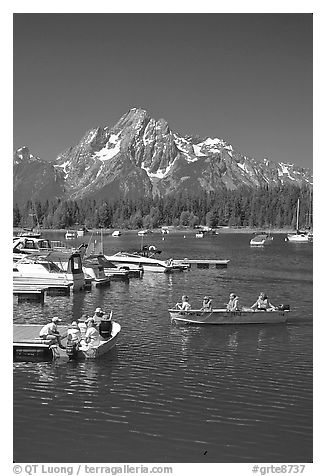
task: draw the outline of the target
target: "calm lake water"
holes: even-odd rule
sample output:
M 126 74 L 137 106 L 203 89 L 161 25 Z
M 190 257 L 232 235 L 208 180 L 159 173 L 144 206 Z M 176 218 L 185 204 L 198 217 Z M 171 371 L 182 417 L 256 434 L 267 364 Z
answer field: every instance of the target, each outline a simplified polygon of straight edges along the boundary
M 256 249 L 249 247 L 250 234 L 221 234 L 197 240 L 194 235 L 173 234 L 145 236 L 144 243 L 153 244 L 163 250 L 165 258 L 227 258 L 231 260 L 226 269 L 192 270 L 171 275 L 145 273 L 142 279 L 131 279 L 129 283 L 113 282 L 108 288 L 76 293 L 69 297 L 50 297 L 45 305 L 27 303 L 14 305 L 14 323 L 46 323 L 49 318 L 59 315 L 66 324 L 84 313 L 92 314 L 97 306 L 113 311 L 115 320 L 121 324 L 122 330 L 116 349 L 96 362 L 14 362 L 14 462 L 148 462 L 290 462 L 312 462 L 312 244 L 285 243 L 283 235 L 275 235 L 272 245 Z M 199 307 L 205 294 L 212 296 L 214 308 L 227 302 L 230 291 L 237 293 L 243 305 L 252 305 L 260 291 L 266 291 L 273 304 L 290 303 L 292 311 L 288 324 L 198 327 L 171 325 L 167 309 L 179 301 L 182 294 L 188 293 L 192 307 Z M 105 236 L 105 253 L 139 247 L 140 239 L 135 233 L 116 238 Z

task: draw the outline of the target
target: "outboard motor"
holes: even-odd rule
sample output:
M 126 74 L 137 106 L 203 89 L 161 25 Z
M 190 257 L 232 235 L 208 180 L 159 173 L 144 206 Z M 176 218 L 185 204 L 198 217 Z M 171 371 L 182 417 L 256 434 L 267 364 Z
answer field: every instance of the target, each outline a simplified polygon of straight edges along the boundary
M 78 349 L 78 344 L 70 339 L 68 339 L 66 345 L 66 354 L 68 355 L 69 359 L 70 360 L 74 359 L 77 357 Z

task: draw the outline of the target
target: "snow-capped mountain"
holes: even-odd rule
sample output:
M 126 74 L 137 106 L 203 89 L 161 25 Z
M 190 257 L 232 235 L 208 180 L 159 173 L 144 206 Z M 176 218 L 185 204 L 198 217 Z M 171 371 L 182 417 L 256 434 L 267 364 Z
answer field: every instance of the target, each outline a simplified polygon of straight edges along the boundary
M 134 108 L 127 113 L 112 127 L 99 127 L 88 131 L 79 143 L 60 154 L 54 162 L 50 163 L 32 156 L 26 147 L 19 149 L 14 156 L 14 194 L 16 203 L 28 195 L 24 182 L 26 174 L 31 191 L 28 198 L 33 198 L 39 193 L 41 199 L 43 189 L 48 195 L 75 199 L 87 197 L 99 198 L 138 197 L 160 195 L 187 189 L 194 194 L 202 190 L 213 191 L 221 188 L 234 189 L 241 185 L 256 187 L 266 183 L 272 186 L 291 182 L 300 186 L 312 183 L 312 174 L 310 170 L 286 163 L 275 163 L 267 159 L 260 161 L 245 156 L 234 150 L 232 145 L 218 138 L 184 136 L 172 131 L 164 119 L 154 120 L 144 109 Z

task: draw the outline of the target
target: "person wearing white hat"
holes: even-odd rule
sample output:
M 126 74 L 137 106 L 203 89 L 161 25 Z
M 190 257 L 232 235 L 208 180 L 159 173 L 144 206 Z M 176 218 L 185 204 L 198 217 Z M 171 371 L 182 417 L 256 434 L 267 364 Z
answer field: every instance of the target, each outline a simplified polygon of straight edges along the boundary
M 73 321 L 70 325 L 67 332 L 67 338 L 71 340 L 73 343 L 78 344 L 81 339 L 81 332 L 79 327 L 76 321 Z
M 102 316 L 103 317 L 105 313 L 100 306 L 95 309 L 95 312 L 93 318 L 96 326 L 100 326 L 99 325 L 101 321 Z
M 65 348 L 61 343 L 61 337 L 57 327 L 57 323 L 62 321 L 58 317 L 54 317 L 50 320 L 52 321 L 41 328 L 39 335 L 41 339 L 53 341 L 53 343 L 57 343 L 58 344 L 60 348 L 65 349 Z

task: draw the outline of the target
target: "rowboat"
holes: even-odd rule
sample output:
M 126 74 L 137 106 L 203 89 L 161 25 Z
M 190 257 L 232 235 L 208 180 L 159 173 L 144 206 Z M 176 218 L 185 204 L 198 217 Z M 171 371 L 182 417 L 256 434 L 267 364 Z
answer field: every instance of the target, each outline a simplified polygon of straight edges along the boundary
M 112 350 L 115 346 L 121 327 L 117 322 L 112 322 L 112 330 L 110 339 L 101 339 L 98 346 L 87 348 L 80 347 L 72 356 L 68 355 L 66 350 L 59 348 L 56 344 L 52 344 L 48 340 L 39 338 L 39 332 L 43 326 L 32 324 L 14 324 L 13 343 L 14 358 L 17 360 L 28 360 L 32 359 L 51 360 L 59 359 L 64 360 L 75 360 L 96 359 Z M 61 341 L 65 346 L 67 342 L 67 329 L 63 326 L 58 326 L 61 336 Z
M 172 323 L 179 323 L 200 325 L 207 324 L 260 324 L 281 323 L 286 322 L 288 310 L 273 310 L 269 311 L 248 309 L 239 311 L 234 311 L 230 312 L 225 309 L 214 309 L 211 311 L 191 310 L 187 311 L 183 311 L 176 309 L 168 309 Z

